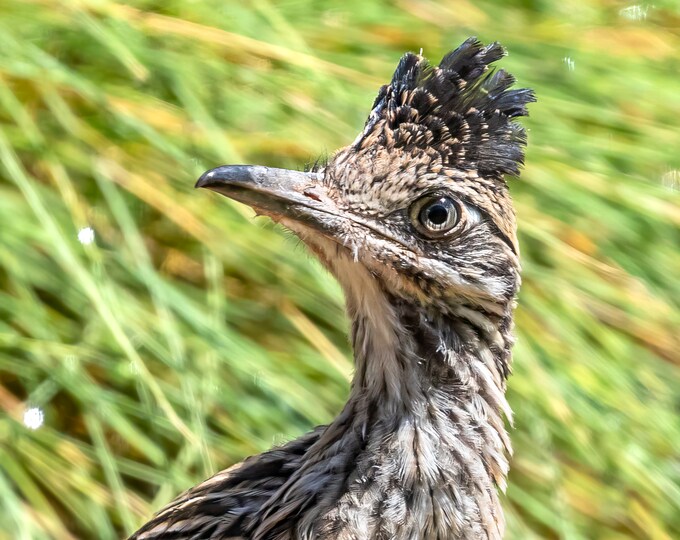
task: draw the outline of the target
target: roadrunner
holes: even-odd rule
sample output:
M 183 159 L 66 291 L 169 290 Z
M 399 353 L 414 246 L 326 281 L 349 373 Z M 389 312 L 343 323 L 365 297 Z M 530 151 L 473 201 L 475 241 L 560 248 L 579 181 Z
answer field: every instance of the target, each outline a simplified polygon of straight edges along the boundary
M 345 294 L 356 368 L 347 404 L 336 419 L 289 443 L 235 465 L 179 496 L 131 538 L 136 539 L 249 539 L 256 540 L 331 539 L 501 539 L 505 524 L 496 488 L 504 489 L 511 447 L 503 419 L 512 415 L 504 395 L 510 370 L 514 299 L 521 281 L 514 213 L 504 175 L 518 175 L 527 137 L 513 119 L 527 114 L 526 105 L 535 99 L 530 89 L 509 90 L 515 79 L 507 72 L 488 68 L 505 54 L 499 43 L 484 46 L 471 38 L 432 67 L 423 56 L 408 53 L 402 58 L 389 85 L 382 86 L 362 132 L 351 145 L 337 152 L 326 164 L 306 173 L 258 166 L 223 166 L 205 173 L 196 184 L 246 204 L 294 232 L 340 282 Z

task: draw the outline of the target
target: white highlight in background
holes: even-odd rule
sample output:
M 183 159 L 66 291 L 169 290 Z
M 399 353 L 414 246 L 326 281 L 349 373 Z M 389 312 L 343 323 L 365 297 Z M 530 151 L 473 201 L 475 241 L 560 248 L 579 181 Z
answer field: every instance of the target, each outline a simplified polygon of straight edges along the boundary
M 646 20 L 650 6 L 648 5 L 633 5 L 619 10 L 619 15 L 624 18 L 631 20 Z
M 77 236 L 80 243 L 84 245 L 88 245 L 92 243 L 95 238 L 95 234 L 94 230 L 90 227 L 85 227 L 80 229 Z
M 44 414 L 43 410 L 37 407 L 32 407 L 25 410 L 23 416 L 23 422 L 25 426 L 32 430 L 36 430 L 42 426 L 44 422 Z

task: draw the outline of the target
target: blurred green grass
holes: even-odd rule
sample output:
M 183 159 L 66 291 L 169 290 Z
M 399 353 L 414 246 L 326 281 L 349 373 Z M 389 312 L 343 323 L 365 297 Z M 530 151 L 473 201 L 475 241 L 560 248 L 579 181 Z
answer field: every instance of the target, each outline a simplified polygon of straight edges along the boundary
M 517 313 L 517 344 L 509 397 L 516 412 L 513 468 L 505 504 L 511 539 L 670 539 L 680 537 L 680 16 L 676 0 L 634 5 L 613 0 L 409 1 L 179 1 L 40 0 L 3 2 L 0 34 L 0 539 L 119 538 L 178 492 L 223 467 L 331 419 L 346 397 L 351 365 L 339 286 L 291 238 L 243 207 L 192 189 L 194 179 L 205 169 L 224 163 L 255 163 L 296 168 L 351 141 L 362 125 L 379 84 L 386 82 L 403 51 L 421 49 L 433 60 L 470 35 L 502 42 L 511 53 L 501 64 L 540 97 L 527 121 L 530 143 L 523 180 L 511 182 L 519 219 L 525 280 Z M 24 412 L 33 406 L 44 411 L 44 426 L 32 431 L 23 424 Z M 95 242 L 82 245 L 77 235 L 90 226 Z

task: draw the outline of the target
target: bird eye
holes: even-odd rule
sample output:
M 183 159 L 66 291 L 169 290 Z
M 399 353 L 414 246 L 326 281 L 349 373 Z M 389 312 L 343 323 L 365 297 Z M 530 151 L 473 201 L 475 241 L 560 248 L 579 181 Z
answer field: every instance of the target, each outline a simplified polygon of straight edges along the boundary
M 459 220 L 459 214 L 456 203 L 450 198 L 446 196 L 430 195 L 417 200 L 412 206 L 410 212 L 411 221 L 418 231 L 430 237 L 438 237 L 443 236 L 448 232 L 455 227 Z

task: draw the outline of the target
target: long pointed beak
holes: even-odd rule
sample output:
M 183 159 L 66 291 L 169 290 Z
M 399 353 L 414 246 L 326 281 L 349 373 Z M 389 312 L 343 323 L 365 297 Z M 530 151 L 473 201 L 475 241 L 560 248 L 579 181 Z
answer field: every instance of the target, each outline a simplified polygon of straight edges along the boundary
M 203 174 L 196 183 L 195 188 L 206 188 L 224 195 L 228 197 L 258 208 L 264 203 L 264 210 L 274 202 L 278 205 L 284 201 L 301 202 L 305 199 L 304 191 L 317 183 L 317 174 L 260 166 L 238 165 L 227 165 L 210 170 Z
M 335 204 L 326 195 L 322 186 L 319 173 L 295 171 L 261 166 L 237 165 L 229 165 L 216 168 L 204 173 L 196 183 L 196 187 L 209 189 L 250 206 L 260 213 L 268 215 L 275 219 L 288 218 L 328 234 L 333 233 L 339 218 Z

